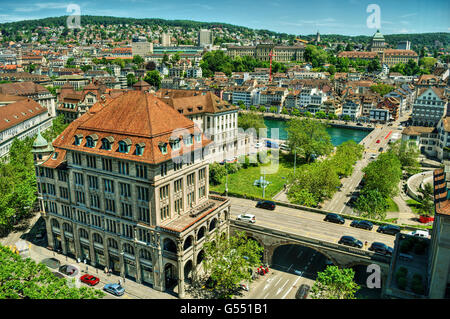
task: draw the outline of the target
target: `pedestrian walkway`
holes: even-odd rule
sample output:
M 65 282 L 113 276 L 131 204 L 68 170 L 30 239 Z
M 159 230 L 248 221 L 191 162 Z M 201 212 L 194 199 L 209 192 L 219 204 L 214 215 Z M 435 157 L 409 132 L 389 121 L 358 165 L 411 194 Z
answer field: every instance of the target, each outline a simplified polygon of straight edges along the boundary
M 94 287 L 101 290 L 106 283 L 117 283 L 121 281 L 122 285 L 125 289 L 125 295 L 118 298 L 137 299 L 178 299 L 177 297 L 166 292 L 161 292 L 127 278 L 123 278 L 114 274 L 108 275 L 102 270 L 89 265 L 87 266 L 83 263 L 78 263 L 77 260 L 61 254 L 51 251 L 46 248 L 31 244 L 31 258 L 37 262 L 40 262 L 47 258 L 57 258 L 61 263 L 61 265 L 68 264 L 76 265 L 80 270 L 80 276 L 84 275 L 86 272 L 97 277 L 100 279 L 100 283 Z

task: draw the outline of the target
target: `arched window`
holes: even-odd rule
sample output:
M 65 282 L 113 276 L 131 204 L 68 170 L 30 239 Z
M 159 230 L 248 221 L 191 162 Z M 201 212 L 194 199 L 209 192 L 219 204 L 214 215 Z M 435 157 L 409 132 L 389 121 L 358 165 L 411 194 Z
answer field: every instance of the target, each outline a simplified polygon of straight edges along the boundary
M 118 246 L 117 241 L 111 238 L 109 238 L 108 241 L 108 246 L 109 248 L 118 249 Z
M 59 223 L 56 219 L 52 219 L 52 220 L 51 224 L 53 228 L 59 229 Z
M 101 236 L 99 234 L 95 233 L 93 235 L 93 241 L 100 244 L 103 244 L 103 240 Z
M 129 245 L 131 244 L 125 243 L 123 246 L 123 248 L 124 252 L 130 254 L 130 255 L 134 255 L 134 250 L 133 246 Z
M 193 236 L 188 236 L 185 240 L 183 247 L 183 250 L 186 250 L 192 246 L 192 244 Z
M 165 238 L 163 244 L 163 249 L 170 252 L 176 253 L 177 251 L 176 245 L 174 241 L 168 238 Z
M 112 136 L 108 136 L 110 137 L 104 138 L 102 140 L 102 149 L 107 150 L 111 150 L 112 144 L 114 142 L 114 138 Z
M 81 145 L 82 139 L 83 139 L 83 135 L 79 134 L 75 135 L 74 145 Z
M 205 227 L 203 227 L 205 226 L 201 227 L 197 234 L 197 240 L 199 240 L 204 237 L 205 233 Z
M 73 231 L 72 226 L 70 225 L 71 224 L 65 223 L 63 225 L 64 232 L 67 232 L 72 233 Z
M 79 228 L 79 234 L 80 238 L 90 239 L 89 238 L 88 232 L 85 229 L 81 228 L 80 230 Z
M 86 137 L 86 147 L 88 147 L 92 148 L 96 146 L 96 141 L 97 143 L 98 138 L 96 134 L 92 134 L 92 135 Z
M 217 219 L 215 218 L 212 220 L 211 221 L 209 225 L 209 231 L 211 231 L 216 228 Z

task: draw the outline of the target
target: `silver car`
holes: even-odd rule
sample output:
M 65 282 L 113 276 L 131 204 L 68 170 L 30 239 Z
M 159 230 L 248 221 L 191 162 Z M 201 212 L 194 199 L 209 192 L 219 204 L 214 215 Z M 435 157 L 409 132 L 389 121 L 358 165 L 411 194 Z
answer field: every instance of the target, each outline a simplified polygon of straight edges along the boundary
M 256 222 L 256 218 L 255 215 L 249 214 L 242 214 L 237 216 L 237 220 L 239 220 L 246 221 L 250 223 L 254 223 Z

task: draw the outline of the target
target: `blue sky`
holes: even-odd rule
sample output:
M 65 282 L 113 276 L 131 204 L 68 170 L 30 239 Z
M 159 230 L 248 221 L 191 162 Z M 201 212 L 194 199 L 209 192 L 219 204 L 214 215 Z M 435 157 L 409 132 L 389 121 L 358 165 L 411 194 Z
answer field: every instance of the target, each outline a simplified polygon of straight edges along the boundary
M 384 34 L 403 33 L 450 32 L 450 1 L 446 0 L 387 0 L 343 0 L 339 1 L 327 0 L 271 0 L 252 0 L 208 0 L 104 0 L 94 1 L 78 0 L 60 1 L 52 0 L 48 1 L 24 0 L 12 1 L 0 0 L 0 23 L 30 19 L 67 15 L 67 6 L 71 3 L 79 5 L 81 9 L 81 15 L 101 15 L 123 17 L 146 18 L 181 19 L 210 22 L 221 22 L 244 26 L 257 29 L 265 29 L 292 34 L 304 35 L 316 33 L 318 29 L 322 35 L 333 33 L 348 35 L 371 35 L 377 30 L 367 27 L 366 21 L 371 12 L 367 13 L 366 9 L 369 4 L 376 4 L 380 7 L 381 23 L 380 31 Z

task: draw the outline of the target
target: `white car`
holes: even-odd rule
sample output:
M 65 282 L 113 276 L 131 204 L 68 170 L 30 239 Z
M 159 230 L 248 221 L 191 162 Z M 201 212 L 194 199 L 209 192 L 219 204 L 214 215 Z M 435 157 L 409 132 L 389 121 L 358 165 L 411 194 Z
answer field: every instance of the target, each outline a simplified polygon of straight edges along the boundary
M 256 143 L 255 146 L 255 148 L 259 148 L 263 145 L 260 143 Z
M 429 232 L 424 230 L 414 230 L 416 231 L 412 231 L 407 234 L 417 237 L 419 237 L 428 238 L 429 236 Z
M 256 222 L 256 218 L 255 215 L 249 214 L 242 214 L 237 216 L 237 220 L 248 221 L 250 223 L 254 223 Z

